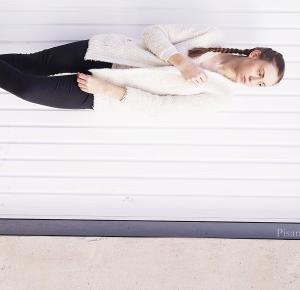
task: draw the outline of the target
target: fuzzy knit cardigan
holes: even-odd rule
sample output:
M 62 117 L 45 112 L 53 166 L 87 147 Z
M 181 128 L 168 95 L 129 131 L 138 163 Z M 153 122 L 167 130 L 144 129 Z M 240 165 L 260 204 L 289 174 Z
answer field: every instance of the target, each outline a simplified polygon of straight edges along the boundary
M 163 113 L 165 109 L 177 109 L 184 107 L 198 110 L 200 112 L 214 112 L 228 108 L 231 104 L 234 82 L 217 73 L 204 69 L 209 81 L 202 84 L 196 84 L 185 80 L 178 69 L 166 61 L 170 56 L 178 52 L 187 55 L 188 50 L 194 47 L 207 47 L 212 46 L 219 47 L 222 43 L 222 34 L 219 29 L 206 27 L 196 24 L 162 24 L 148 26 L 143 30 L 142 39 L 137 39 L 121 34 L 99 34 L 91 36 L 85 59 L 98 60 L 120 64 L 121 68 L 116 67 L 100 69 L 90 69 L 91 74 L 126 88 L 125 98 L 120 101 L 123 105 L 153 116 Z M 208 52 L 192 60 L 196 63 L 200 63 L 217 54 L 216 52 Z M 94 94 L 94 103 L 104 97 L 99 94 Z

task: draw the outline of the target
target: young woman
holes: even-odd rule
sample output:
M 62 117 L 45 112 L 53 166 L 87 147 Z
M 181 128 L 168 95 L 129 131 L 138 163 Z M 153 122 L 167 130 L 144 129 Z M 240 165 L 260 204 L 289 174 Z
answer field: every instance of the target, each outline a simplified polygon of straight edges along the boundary
M 284 60 L 281 54 L 269 48 L 259 47 L 244 50 L 222 47 L 222 35 L 220 30 L 215 28 L 207 28 L 197 24 L 161 24 L 147 26 L 143 32 L 141 40 L 119 34 L 98 34 L 93 36 L 88 40 L 78 41 L 28 54 L 13 53 L 0 55 L 0 87 L 17 96 L 30 102 L 58 108 L 83 109 L 93 109 L 95 96 L 107 95 L 130 105 L 145 99 L 150 100 L 148 104 L 156 102 L 174 104 L 200 100 L 203 96 L 214 84 L 209 87 L 210 78 L 206 76 L 212 72 L 233 83 L 240 83 L 247 86 L 273 86 L 282 80 L 285 68 Z M 132 84 L 128 78 L 122 81 L 122 74 L 126 76 L 126 71 L 130 73 Z M 143 72 L 150 72 L 141 78 L 139 83 L 134 83 Z M 157 83 L 152 82 L 151 76 L 159 76 Z M 112 76 L 115 70 L 115 77 L 105 77 L 105 72 L 111 71 L 107 75 Z M 54 75 L 61 73 L 72 73 L 67 75 Z M 91 74 L 90 69 L 96 73 Z

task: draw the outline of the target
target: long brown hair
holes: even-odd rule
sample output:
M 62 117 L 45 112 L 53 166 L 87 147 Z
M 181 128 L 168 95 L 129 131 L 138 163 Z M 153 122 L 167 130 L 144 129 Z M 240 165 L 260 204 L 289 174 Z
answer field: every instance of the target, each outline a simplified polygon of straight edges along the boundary
M 193 48 L 188 51 L 188 56 L 193 57 L 191 58 L 196 57 L 202 55 L 202 54 L 210 51 L 214 52 L 229 53 L 249 56 L 250 53 L 256 49 L 261 51 L 261 53 L 259 57 L 259 59 L 268 61 L 270 62 L 274 62 L 278 69 L 278 80 L 275 84 L 279 83 L 282 79 L 285 71 L 285 62 L 283 57 L 282 54 L 270 48 L 264 47 L 257 47 L 250 49 L 225 48 L 219 47 L 211 47 L 207 48 L 201 47 L 195 47 L 197 48 Z

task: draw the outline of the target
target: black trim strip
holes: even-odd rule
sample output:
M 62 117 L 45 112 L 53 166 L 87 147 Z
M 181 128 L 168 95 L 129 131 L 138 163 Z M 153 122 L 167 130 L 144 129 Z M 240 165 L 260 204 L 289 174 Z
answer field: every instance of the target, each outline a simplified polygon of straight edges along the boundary
M 169 237 L 212 238 L 227 238 L 250 239 L 275 239 L 284 240 L 289 239 L 300 240 L 300 223 L 255 222 L 231 222 L 209 221 L 160 221 L 138 220 L 87 220 L 65 219 L 8 219 L 2 218 L 0 221 L 0 235 L 14 235 L 37 236 L 96 236 L 119 237 Z

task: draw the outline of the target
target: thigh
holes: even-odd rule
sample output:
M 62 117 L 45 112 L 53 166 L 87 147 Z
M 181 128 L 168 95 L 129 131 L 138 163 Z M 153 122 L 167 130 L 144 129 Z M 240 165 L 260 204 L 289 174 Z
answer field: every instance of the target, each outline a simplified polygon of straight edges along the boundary
M 25 72 L 38 75 L 51 75 L 59 73 L 66 73 L 87 72 L 88 69 L 95 68 L 102 68 L 107 67 L 111 69 L 112 63 L 99 61 L 85 60 L 84 59 L 85 54 L 88 47 L 88 40 L 81 40 L 46 49 L 33 53 L 18 53 L 4 54 L 0 55 L 0 60 L 5 61 L 19 69 Z

